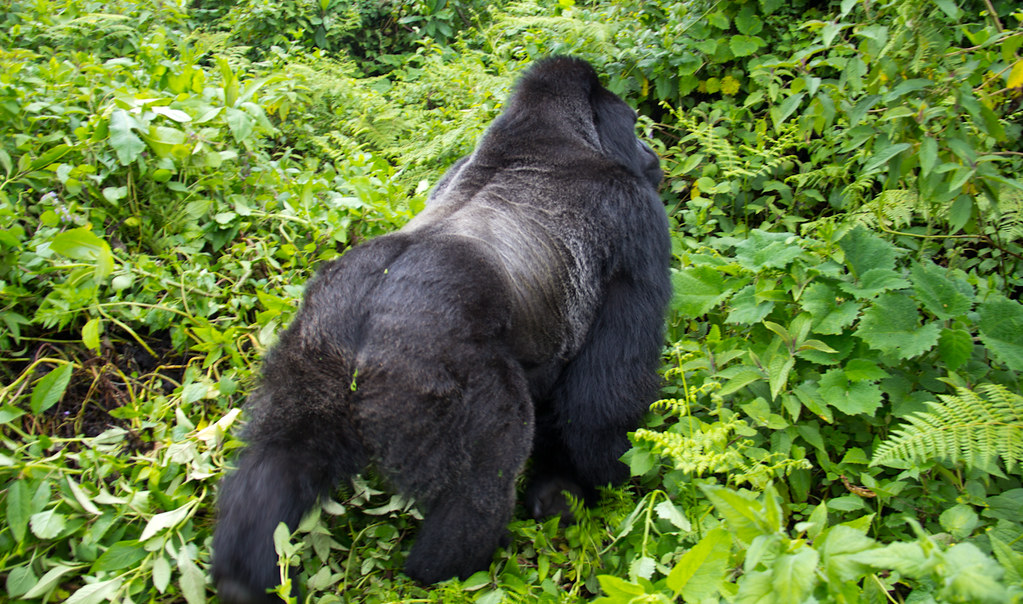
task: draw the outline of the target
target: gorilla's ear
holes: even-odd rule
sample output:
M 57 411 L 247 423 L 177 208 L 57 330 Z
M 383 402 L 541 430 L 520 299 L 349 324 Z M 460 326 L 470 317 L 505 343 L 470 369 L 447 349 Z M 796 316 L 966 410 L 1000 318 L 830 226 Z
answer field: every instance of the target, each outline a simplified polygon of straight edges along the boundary
M 624 101 L 600 86 L 592 92 L 590 99 L 593 112 L 593 121 L 603 152 L 614 160 L 641 175 L 644 170 L 644 154 L 640 152 L 640 144 L 635 134 L 636 113 Z

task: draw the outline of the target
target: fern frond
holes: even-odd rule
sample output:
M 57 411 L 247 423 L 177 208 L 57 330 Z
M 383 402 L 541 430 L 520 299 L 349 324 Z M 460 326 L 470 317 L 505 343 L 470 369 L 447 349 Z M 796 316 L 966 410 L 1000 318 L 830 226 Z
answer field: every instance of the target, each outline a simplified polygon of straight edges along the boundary
M 965 463 L 969 467 L 985 469 L 990 467 L 996 459 L 1001 459 L 1008 471 L 1015 471 L 1023 459 L 1023 397 L 1000 385 L 986 384 L 977 387 L 978 392 L 958 387 L 956 395 L 939 395 L 940 402 L 928 402 L 930 410 L 907 417 L 907 423 L 895 430 L 893 436 L 879 446 L 870 465 L 878 465 L 891 462 L 916 463 L 936 459 Z

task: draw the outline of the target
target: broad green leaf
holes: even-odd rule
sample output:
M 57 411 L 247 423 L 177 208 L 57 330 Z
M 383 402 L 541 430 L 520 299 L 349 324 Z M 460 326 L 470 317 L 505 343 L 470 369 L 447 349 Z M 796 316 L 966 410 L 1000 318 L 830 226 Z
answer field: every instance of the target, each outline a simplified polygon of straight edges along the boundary
M 175 146 L 184 144 L 187 139 L 184 132 L 176 128 L 164 126 L 154 126 L 150 127 L 148 132 L 143 135 L 146 142 L 156 155 L 161 158 L 170 157 L 174 150 Z
M 960 195 L 952 204 L 949 209 L 948 219 L 952 232 L 957 231 L 964 227 L 973 215 L 974 203 L 973 198 L 968 195 Z
M 865 414 L 872 416 L 882 401 L 882 392 L 879 386 L 868 381 L 862 381 L 854 382 L 850 381 L 843 368 L 835 368 L 825 373 L 820 379 L 819 390 L 820 396 L 831 406 L 849 415 Z
M 844 525 L 838 525 L 828 529 L 826 537 L 819 548 L 822 555 L 822 566 L 829 579 L 843 581 L 855 581 L 869 572 L 869 567 L 854 556 L 877 548 L 877 544 L 862 532 Z
M 40 539 L 47 540 L 57 537 L 63 530 L 66 524 L 66 517 L 58 512 L 54 509 L 50 509 L 39 513 L 33 514 L 30 519 L 30 527 L 33 534 Z
M 1023 371 L 1023 307 L 1020 303 L 998 295 L 979 305 L 978 310 L 980 318 L 979 331 L 981 340 L 994 357 L 1016 371 Z
M 767 268 L 784 268 L 803 252 L 796 236 L 788 233 L 772 233 L 754 229 L 749 234 L 748 238 L 735 245 L 735 260 L 741 265 L 752 270 L 761 270 Z
M 794 366 L 795 358 L 785 355 L 777 355 L 771 358 L 768 364 L 769 382 L 772 398 L 777 398 L 780 393 L 787 385 L 789 375 Z
M 75 571 L 81 568 L 80 566 L 69 566 L 62 564 L 57 564 L 46 572 L 39 580 L 23 597 L 27 600 L 31 600 L 43 597 L 50 592 L 60 584 L 64 576 L 70 572 Z
M 124 580 L 124 577 L 115 577 L 115 578 L 103 581 L 87 584 L 80 588 L 66 600 L 64 604 L 97 604 L 112 601 L 113 597 L 120 588 Z
M 100 318 L 92 318 L 82 327 L 82 340 L 86 347 L 95 352 L 99 352 L 100 348 L 100 337 L 102 322 Z
M 846 263 L 852 271 L 855 277 L 861 276 L 871 269 L 886 269 L 895 270 L 896 249 L 892 244 L 880 238 L 861 226 L 857 226 L 843 237 L 839 242 L 839 247 L 844 251 Z
M 114 259 L 108 244 L 86 227 L 80 227 L 57 234 L 50 242 L 50 249 L 65 256 L 78 260 L 95 262 L 95 276 L 98 281 L 105 279 L 113 270 Z
M 152 566 L 152 575 L 153 583 L 159 593 L 165 593 L 170 581 L 171 575 L 171 567 L 169 561 L 162 555 L 158 555 L 154 560 Z
M 956 371 L 972 357 L 974 346 L 973 337 L 968 331 L 961 329 L 942 329 L 938 342 L 938 351 L 942 360 L 951 371 Z
M 685 601 L 690 602 L 702 601 L 713 596 L 717 593 L 726 571 L 731 551 L 731 534 L 720 526 L 707 532 L 697 544 L 682 556 L 666 578 L 666 585 L 676 593 L 681 593 Z
M 230 107 L 225 108 L 225 118 L 231 132 L 236 142 L 243 144 L 253 133 L 255 126 L 255 122 L 254 118 L 244 111 Z
M 1007 86 L 1009 88 L 1018 88 L 1023 87 L 1023 59 L 1018 59 L 1013 65 L 1008 79 Z
M 115 151 L 121 165 L 127 165 L 135 161 L 145 148 L 143 141 L 131 131 L 139 126 L 134 117 L 122 109 L 114 109 L 109 118 L 109 142 Z
M 756 493 L 733 490 L 727 487 L 711 485 L 699 485 L 717 511 L 725 520 L 733 535 L 741 541 L 749 545 L 760 535 L 774 535 L 781 530 L 783 515 L 774 487 L 768 487 L 758 500 Z
M 659 503 L 654 509 L 658 513 L 658 517 L 669 521 L 673 525 L 683 531 L 688 532 L 692 530 L 691 523 L 679 509 L 679 508 L 670 501 L 666 500 Z
M 74 366 L 70 363 L 66 363 L 49 372 L 35 384 L 30 400 L 30 408 L 33 414 L 41 414 L 58 402 L 63 396 L 70 381 Z
M 641 596 L 646 592 L 641 586 L 628 582 L 621 578 L 609 575 L 598 575 L 598 581 L 602 591 L 614 601 L 630 602 L 634 596 Z
M 942 528 L 949 533 L 957 540 L 963 540 L 970 536 L 979 523 L 979 517 L 973 509 L 964 504 L 958 504 L 942 512 L 939 517 L 939 521 Z
M 776 130 L 798 109 L 804 97 L 804 93 L 799 93 L 785 98 L 780 104 L 770 109 L 770 114 L 773 123 Z
M 32 514 L 32 502 L 26 480 L 14 480 L 9 482 L 7 489 L 6 504 L 6 522 L 15 538 L 20 544 L 24 539 L 30 518 Z
M 763 44 L 763 40 L 756 36 L 738 34 L 733 36 L 729 40 L 729 48 L 736 57 L 743 57 L 751 55 L 757 51 Z
M 144 547 L 142 542 L 135 540 L 129 540 L 116 543 L 111 546 L 95 560 L 89 572 L 94 573 L 108 571 L 114 571 L 135 566 L 139 562 L 143 560 L 148 554 Z
M 737 30 L 741 33 L 752 36 L 758 34 L 762 30 L 763 24 L 761 20 L 757 15 L 757 12 L 754 4 L 745 4 L 733 20 Z
M 671 275 L 675 294 L 671 306 L 684 316 L 695 318 L 704 315 L 724 299 L 729 292 L 721 273 L 708 266 L 696 266 L 682 269 Z
M 843 333 L 848 326 L 852 324 L 859 312 L 860 307 L 858 303 L 841 299 L 834 288 L 821 282 L 816 282 L 807 287 L 800 299 L 801 307 L 809 312 L 813 320 L 813 331 L 818 334 L 835 335 Z
M 756 297 L 756 287 L 753 283 L 745 287 L 735 294 L 728 303 L 731 308 L 725 322 L 747 325 L 753 325 L 761 321 L 773 310 L 775 303 L 771 301 L 758 301 Z
M 139 538 L 140 541 L 146 541 L 165 529 L 176 526 L 186 519 L 195 505 L 196 501 L 192 501 L 174 510 L 154 515 L 149 521 L 146 527 Z
M 965 314 L 971 309 L 974 297 L 974 291 L 972 286 L 962 278 L 951 276 L 948 269 L 942 268 L 928 261 L 913 264 L 911 271 L 914 289 L 923 306 L 941 320 L 945 320 Z
M 656 569 L 656 562 L 651 558 L 647 556 L 640 556 L 633 559 L 629 566 L 629 572 L 630 578 L 641 578 L 649 580 Z
M 863 172 L 871 172 L 880 168 L 893 158 L 912 146 L 908 143 L 900 143 L 883 147 L 876 152 L 864 166 Z
M 203 604 L 207 601 L 206 594 L 205 576 L 192 559 L 187 556 L 185 549 L 182 549 L 178 558 L 178 567 L 180 574 L 179 584 L 183 596 L 188 604 Z
M 851 359 L 844 365 L 844 371 L 847 378 L 850 382 L 869 381 L 877 381 L 891 376 L 890 374 L 883 370 L 874 362 L 864 359 Z
M 39 579 L 35 574 L 30 563 L 28 565 L 16 567 L 9 570 L 5 585 L 9 597 L 14 598 L 18 598 L 26 593 L 36 585 Z
M 920 355 L 934 347 L 937 342 L 940 328 L 938 324 L 931 323 L 921 326 L 919 313 L 915 302 L 907 296 L 891 293 L 887 293 L 877 298 L 873 305 L 864 312 L 855 335 L 865 341 L 870 347 L 901 359 L 907 359 Z
M 68 476 L 66 480 L 68 487 L 76 501 L 82 508 L 87 513 L 98 516 L 102 514 L 100 511 L 72 477 Z
M 927 136 L 921 142 L 919 150 L 919 156 L 921 176 L 926 176 L 930 174 L 937 162 L 938 154 L 938 148 L 936 140 L 934 138 Z
M 992 533 L 988 533 L 988 537 L 991 543 L 993 552 L 997 560 L 1006 571 L 1006 579 L 1009 583 L 1016 584 L 1023 583 L 1023 553 L 1017 552 L 1011 547 Z
M 896 271 L 884 268 L 873 268 L 860 275 L 856 283 L 842 282 L 840 285 L 841 289 L 857 298 L 872 298 L 883 292 L 900 289 L 907 287 L 911 284 Z
M 998 563 L 971 543 L 958 543 L 947 550 L 943 556 L 943 569 L 947 572 L 942 578 L 945 586 L 941 591 L 943 601 L 966 602 L 981 604 L 999 604 L 1010 601 L 1006 586 L 999 582 L 1005 572 Z
M 792 553 L 779 556 L 772 567 L 773 594 L 778 602 L 804 602 L 817 582 L 816 568 L 819 558 L 818 552 L 810 547 L 805 546 Z
M 721 396 L 726 396 L 741 389 L 746 386 L 756 381 L 765 379 L 763 372 L 759 369 L 752 367 L 748 367 L 732 375 L 719 392 Z

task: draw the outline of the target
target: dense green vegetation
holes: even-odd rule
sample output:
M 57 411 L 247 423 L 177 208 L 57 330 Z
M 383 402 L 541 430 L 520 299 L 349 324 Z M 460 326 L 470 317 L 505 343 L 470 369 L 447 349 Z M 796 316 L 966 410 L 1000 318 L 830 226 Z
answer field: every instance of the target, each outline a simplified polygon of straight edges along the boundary
M 241 0 L 232 4 L 200 0 L 5 0 L 0 11 L 0 465 L 0 573 L 8 599 L 19 601 L 203 601 L 214 596 L 207 574 L 216 485 L 239 442 L 240 411 L 261 354 L 291 317 L 312 270 L 356 242 L 398 228 L 421 207 L 429 188 L 495 117 L 516 73 L 536 58 L 560 52 L 586 57 L 644 116 L 640 126 L 662 155 L 667 174 L 662 194 L 673 225 L 676 295 L 670 311 L 662 394 L 626 457 L 635 478 L 569 527 L 518 519 L 489 572 L 424 590 L 399 573 L 416 525 L 414 503 L 388 495 L 372 475 L 344 486 L 292 535 L 277 535 L 283 564 L 297 565 L 310 601 L 531 602 L 1019 602 L 1023 600 L 1023 189 L 1023 12 L 1013 0 L 758 0 L 496 2 L 427 0 Z

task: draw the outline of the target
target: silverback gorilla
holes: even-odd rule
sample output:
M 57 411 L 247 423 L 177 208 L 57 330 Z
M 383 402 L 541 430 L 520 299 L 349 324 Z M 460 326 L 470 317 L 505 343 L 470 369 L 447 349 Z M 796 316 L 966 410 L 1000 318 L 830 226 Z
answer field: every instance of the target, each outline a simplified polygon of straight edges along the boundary
M 322 267 L 308 285 L 301 310 L 263 361 L 261 384 L 249 400 L 250 417 L 237 470 L 224 480 L 219 497 L 219 521 L 213 542 L 214 576 L 222 602 L 275 601 L 265 591 L 280 582 L 271 535 L 280 521 L 294 529 L 303 514 L 343 479 L 374 465 L 396 490 L 414 497 L 425 516 L 404 568 L 409 577 L 427 584 L 487 568 L 513 514 L 516 478 L 532 456 L 524 505 L 535 518 L 566 512 L 564 490 L 593 504 L 599 487 L 628 477 L 619 458 L 628 447 L 627 432 L 634 429 L 656 392 L 664 307 L 670 295 L 668 222 L 657 192 L 662 173 L 656 155 L 635 136 L 635 112 L 600 84 L 595 71 L 583 60 L 561 57 L 538 61 L 518 82 L 502 115 L 491 125 L 473 153 L 457 162 L 435 187 L 424 210 L 400 230 L 362 244 Z

